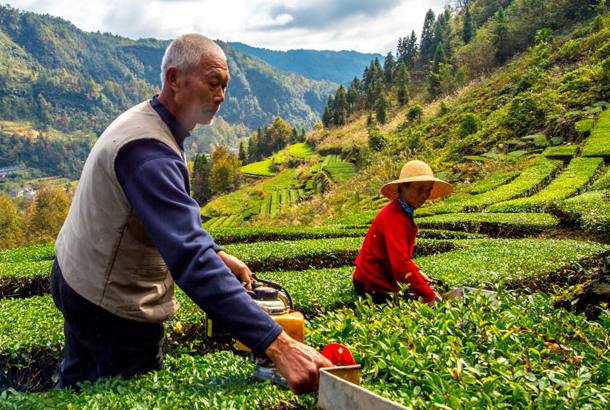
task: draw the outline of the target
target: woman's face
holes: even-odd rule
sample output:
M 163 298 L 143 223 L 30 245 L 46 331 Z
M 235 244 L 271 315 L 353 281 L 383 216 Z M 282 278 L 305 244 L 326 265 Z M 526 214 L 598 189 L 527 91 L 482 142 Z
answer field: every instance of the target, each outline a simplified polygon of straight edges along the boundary
M 408 187 L 402 186 L 402 192 L 398 197 L 412 207 L 414 209 L 421 207 L 426 201 L 430 195 L 433 187 L 434 183 L 433 181 L 425 181 L 421 182 L 412 182 L 408 184 Z

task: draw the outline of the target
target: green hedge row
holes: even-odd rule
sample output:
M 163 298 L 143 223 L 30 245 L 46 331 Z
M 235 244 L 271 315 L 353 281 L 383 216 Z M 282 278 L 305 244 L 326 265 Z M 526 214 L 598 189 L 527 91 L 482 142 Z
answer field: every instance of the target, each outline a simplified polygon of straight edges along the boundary
M 554 216 L 549 214 L 533 213 L 463 213 L 459 214 L 444 214 L 427 217 L 417 218 L 418 227 L 430 229 L 443 229 L 485 234 L 492 237 L 520 237 L 538 234 L 555 228 L 558 224 L 558 219 Z
M 591 186 L 591 190 L 601 190 L 610 189 L 610 166 L 603 171 L 601 175 Z
M 506 286 L 511 287 L 532 282 L 532 278 L 554 276 L 566 281 L 567 273 L 588 264 L 588 260 L 595 260 L 595 255 L 606 249 L 603 245 L 585 242 L 544 240 L 487 240 L 455 240 L 455 249 L 440 254 L 415 257 L 415 262 L 430 276 L 442 279 L 451 286 L 465 285 L 476 286 L 491 282 L 496 283 L 504 281 Z M 2 385 L 25 388 L 48 388 L 59 361 L 62 343 L 61 313 L 55 308 L 50 296 L 25 299 L 7 299 L 0 301 L 0 362 L 4 371 Z M 274 280 L 280 283 L 291 293 L 297 310 L 301 311 L 310 318 L 345 305 L 351 305 L 357 300 L 351 285 L 352 265 L 339 268 L 284 272 L 279 271 L 258 273 L 261 278 Z M 167 323 L 165 351 L 171 354 L 183 353 L 200 354 L 215 348 L 207 339 L 203 312 L 179 289 L 176 294 L 181 307 L 175 317 Z
M 606 110 L 601 113 L 584 146 L 582 152 L 582 156 L 589 157 L 601 157 L 610 158 L 610 110 Z
M 473 195 L 484 193 L 496 188 L 507 183 L 511 181 L 519 175 L 519 172 L 515 171 L 510 171 L 512 172 L 500 173 L 491 175 L 479 181 L 473 186 L 465 190 L 467 192 Z
M 479 211 L 490 205 L 501 202 L 520 197 L 527 197 L 538 191 L 549 183 L 561 169 L 563 164 L 562 160 L 554 160 L 541 156 L 532 164 L 523 170 L 518 177 L 508 183 L 490 191 L 468 197 L 456 202 L 441 203 L 424 209 L 428 212 L 437 214 L 442 213 L 456 213 L 465 211 Z
M 255 368 L 246 358 L 228 351 L 224 351 L 198 356 L 166 356 L 165 361 L 166 369 L 138 376 L 126 381 L 116 377 L 101 380 L 92 385 L 87 382 L 78 394 L 69 389 L 53 390 L 37 393 L 22 393 L 12 390 L 2 392 L 0 408 L 8 410 L 27 409 L 49 409 L 94 410 L 106 409 L 121 410 L 146 409 L 241 409 L 245 410 L 258 409 L 316 409 L 317 394 L 294 396 L 290 391 L 281 389 L 267 382 L 258 381 L 250 376 Z
M 571 160 L 569 164 L 559 176 L 552 181 L 549 185 L 532 196 L 515 199 L 508 201 L 497 203 L 486 208 L 486 212 L 520 212 L 530 210 L 541 211 L 552 201 L 564 199 L 579 193 L 586 189 L 590 182 L 598 174 L 604 163 L 602 158 L 596 157 L 578 157 Z
M 246 263 L 253 272 L 280 270 L 301 270 L 313 268 L 328 268 L 352 265 L 361 247 L 363 240 L 363 236 L 319 239 L 262 241 L 254 243 L 238 243 L 228 244 L 223 247 L 227 253 L 234 255 Z M 4 265 L 8 270 L 0 278 L 0 297 L 24 297 L 49 293 L 48 277 L 53 261 L 42 262 L 0 263 L 0 270 Z M 445 252 L 453 248 L 452 241 L 445 239 L 427 239 L 423 238 L 417 241 L 414 251 L 414 255 L 426 255 L 438 252 Z
M 552 158 L 566 159 L 570 159 L 574 157 L 577 153 L 579 149 L 579 145 L 559 145 L 561 146 L 547 147 L 542 153 L 542 155 Z
M 338 226 L 326 226 L 317 228 L 304 228 L 300 229 L 294 228 L 249 228 L 245 227 L 241 228 L 213 228 L 208 230 L 215 242 L 221 246 L 236 243 L 249 243 L 265 241 L 277 241 L 307 239 L 317 239 L 343 237 L 362 237 L 366 234 L 367 228 L 346 228 Z
M 510 288 L 526 286 L 532 289 L 539 289 L 543 286 L 552 286 L 558 283 L 565 284 L 580 280 L 578 273 L 597 264 L 599 254 L 608 248 L 608 245 L 592 242 L 567 240 L 539 239 L 484 239 L 482 240 L 463 240 L 455 241 L 455 249 L 446 253 L 419 257 L 414 260 L 422 270 L 432 277 L 443 279 L 448 284 L 454 286 L 481 286 L 487 283 L 496 284 L 503 282 Z
M 400 304 L 395 307 L 386 306 L 382 308 L 363 303 L 353 308 L 330 312 L 312 320 L 309 341 L 319 349 L 329 343 L 342 343 L 348 347 L 362 366 L 363 387 L 409 408 L 420 409 L 606 409 L 610 407 L 610 334 L 608 330 L 610 319 L 606 310 L 602 325 L 588 322 L 584 317 L 553 308 L 553 300 L 545 295 L 515 296 L 502 292 L 499 296 L 500 307 L 491 307 L 484 297 L 470 298 L 469 303 L 447 302 L 434 309 L 422 304 Z
M 610 241 L 610 189 L 587 192 L 581 195 L 553 204 L 549 207 L 549 211 L 555 215 L 561 220 L 562 224 L 582 229 L 598 237 L 603 240 Z

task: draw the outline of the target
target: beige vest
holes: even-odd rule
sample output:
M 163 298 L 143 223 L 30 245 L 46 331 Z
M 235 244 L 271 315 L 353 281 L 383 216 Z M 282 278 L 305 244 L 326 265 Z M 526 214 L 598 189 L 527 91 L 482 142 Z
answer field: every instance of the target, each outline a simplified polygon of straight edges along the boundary
M 140 139 L 156 139 L 166 144 L 182 157 L 180 149 L 167 126 L 147 100 L 125 112 L 110 125 L 95 144 L 86 161 L 69 213 L 55 243 L 55 250 L 59 265 L 69 286 L 86 299 L 118 316 L 138 321 L 157 322 L 166 320 L 173 316 L 179 307 L 174 295 L 174 282 L 164 262 L 131 206 L 117 178 L 114 163 L 120 148 L 129 142 Z

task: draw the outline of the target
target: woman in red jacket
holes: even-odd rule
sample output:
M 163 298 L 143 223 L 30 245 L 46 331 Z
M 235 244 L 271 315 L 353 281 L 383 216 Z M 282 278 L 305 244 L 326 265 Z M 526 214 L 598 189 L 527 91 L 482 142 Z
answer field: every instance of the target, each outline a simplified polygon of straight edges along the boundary
M 409 284 L 410 290 L 425 303 L 434 306 L 437 295 L 429 286 L 430 280 L 411 259 L 415 240 L 418 229 L 414 221 L 413 211 L 420 207 L 429 199 L 433 199 L 449 195 L 453 190 L 452 185 L 435 177 L 429 165 L 419 160 L 406 162 L 401 171 L 400 178 L 382 186 L 381 193 L 392 201 L 381 210 L 375 218 L 365 238 L 362 248 L 355 261 L 356 267 L 353 277 L 354 289 L 358 295 L 370 294 L 374 303 L 382 303 L 393 298 L 393 293 L 400 291 L 399 282 Z

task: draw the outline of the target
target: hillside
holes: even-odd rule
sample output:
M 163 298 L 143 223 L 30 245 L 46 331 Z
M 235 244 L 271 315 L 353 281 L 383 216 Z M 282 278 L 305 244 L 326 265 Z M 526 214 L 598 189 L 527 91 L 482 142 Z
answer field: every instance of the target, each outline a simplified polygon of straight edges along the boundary
M 353 51 L 308 50 L 304 49 L 283 51 L 272 50 L 254 47 L 237 42 L 228 43 L 236 49 L 259 58 L 271 65 L 281 70 L 297 73 L 309 78 L 320 80 L 327 80 L 336 83 L 348 84 L 356 76 L 361 77 L 364 67 L 376 58 L 383 60 L 384 56 L 370 53 L 360 53 Z
M 81 135 L 98 136 L 113 118 L 129 106 L 150 97 L 158 90 L 160 61 L 168 42 L 151 39 L 132 40 L 106 33 L 84 32 L 69 22 L 60 18 L 16 10 L 7 5 L 2 5 L 0 12 L 0 122 L 19 122 L 16 128 L 33 129 L 34 133 L 50 138 L 54 135 L 65 140 L 82 140 Z M 197 128 L 187 150 L 194 156 L 195 151 L 209 152 L 220 143 L 234 148 L 241 139 L 280 116 L 295 126 L 309 129 L 319 118 L 329 93 L 336 88 L 336 84 L 328 81 L 317 81 L 277 69 L 257 58 L 237 50 L 228 44 L 220 42 L 228 57 L 229 66 L 233 78 L 217 122 L 214 126 Z M 13 155 L 0 157 L 0 168 L 23 164 L 29 167 L 39 167 L 27 152 L 13 149 Z M 20 135 L 2 132 L 2 143 Z M 77 163 L 85 158 L 80 155 L 76 158 L 68 158 L 68 162 Z M 60 176 L 78 177 L 78 171 Z
M 446 80 L 454 87 L 435 98 L 426 78 L 417 80 L 418 72 L 411 71 L 411 98 L 407 104 L 399 104 L 396 82 L 383 84 L 387 105 L 386 122 L 378 121 L 379 113 L 374 107 L 364 108 L 369 93 L 361 91 L 355 105 L 344 124 L 315 128 L 307 137 L 310 155 L 300 157 L 287 148 L 282 159 L 274 167 L 281 170 L 275 178 L 264 177 L 243 190 L 219 198 L 202 208 L 203 215 L 209 219 L 208 226 L 231 226 L 236 220 L 245 225 L 295 226 L 325 223 L 335 217 L 356 212 L 379 209 L 386 201 L 378 195 L 382 184 L 395 178 L 406 159 L 418 158 L 429 162 L 437 174 L 455 184 L 456 192 L 444 201 L 418 211 L 421 216 L 451 213 L 456 210 L 500 212 L 550 212 L 551 208 L 560 216 L 562 207 L 550 199 L 577 202 L 577 195 L 585 192 L 607 169 L 608 154 L 603 149 L 592 154 L 585 148 L 600 143 L 588 142 L 591 128 L 603 133 L 605 121 L 599 117 L 610 104 L 610 79 L 608 15 L 604 13 L 596 17 L 590 14 L 588 22 L 575 21 L 570 29 L 566 26 L 544 32 L 547 37 L 531 37 L 531 46 L 522 52 L 517 47 L 508 62 L 472 75 L 463 87 L 456 86 L 457 76 Z M 469 205 L 478 183 L 502 175 L 516 176 L 543 158 L 557 159 L 564 164 L 529 189 L 521 188 L 481 205 Z M 566 182 L 558 182 L 562 195 L 547 193 L 547 199 L 520 202 L 519 206 L 493 204 L 533 194 L 545 188 L 574 158 L 575 168 L 580 156 L 597 157 L 597 163 L 581 167 L 587 170 L 580 180 L 566 178 Z M 480 51 L 463 45 L 453 52 L 467 62 Z M 482 42 L 496 23 L 492 18 L 487 26 L 483 24 L 472 43 Z M 522 13 L 525 2 L 514 2 L 506 11 L 507 18 Z M 592 201 L 591 212 L 601 214 L 606 200 Z M 602 182 L 596 185 L 601 199 L 607 197 L 606 184 Z M 607 235 L 606 219 L 602 218 L 598 231 Z M 572 213 L 571 220 L 594 218 L 583 214 Z M 456 68 L 453 75 L 463 75 L 466 65 Z M 519 23 L 513 22 L 509 30 L 519 32 Z M 452 24 L 461 24 L 459 13 Z M 572 189 L 560 184 L 578 184 Z M 376 69 L 372 63 L 367 72 Z M 453 33 L 451 23 L 447 31 Z

